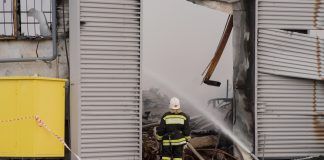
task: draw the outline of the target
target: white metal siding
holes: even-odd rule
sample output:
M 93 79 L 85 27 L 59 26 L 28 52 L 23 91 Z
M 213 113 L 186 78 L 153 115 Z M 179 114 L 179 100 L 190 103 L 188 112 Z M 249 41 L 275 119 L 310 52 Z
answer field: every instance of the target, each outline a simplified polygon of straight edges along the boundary
M 259 19 L 258 22 L 258 26 L 262 28 L 267 28 L 288 29 L 324 29 L 324 5 L 322 0 L 258 0 L 258 15 Z
M 141 61 L 140 52 L 141 48 L 140 37 L 140 28 L 141 4 L 140 0 L 80 0 L 80 58 L 79 66 L 80 82 L 80 95 L 79 140 L 79 152 L 82 159 L 87 160 L 141 160 L 141 110 L 140 73 Z
M 319 81 L 302 79 L 291 78 L 269 74 L 264 74 L 259 72 L 258 77 L 257 98 L 258 96 L 257 109 L 257 139 L 258 137 L 257 152 L 259 157 L 284 158 L 289 158 L 301 156 L 312 156 L 319 155 L 324 153 L 324 121 L 322 118 L 324 111 L 324 83 Z
M 297 77 L 301 78 L 322 80 L 324 71 L 324 57 L 323 40 L 303 34 L 296 33 L 274 29 L 259 29 L 258 32 L 258 66 L 260 72 L 273 74 L 285 76 Z
M 295 30 L 319 29 L 323 28 L 323 6 L 321 0 L 256 0 L 256 56 L 255 60 L 256 64 L 256 88 L 255 125 L 255 152 L 258 157 L 290 159 L 296 157 L 324 155 L 324 94 L 323 71 L 323 40 L 306 34 L 301 34 L 282 30 L 297 29 Z

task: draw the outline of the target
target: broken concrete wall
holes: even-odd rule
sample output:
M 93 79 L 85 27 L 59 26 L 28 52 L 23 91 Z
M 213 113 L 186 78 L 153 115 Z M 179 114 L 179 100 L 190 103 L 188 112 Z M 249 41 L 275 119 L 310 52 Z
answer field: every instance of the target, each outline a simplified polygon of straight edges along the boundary
M 189 1 L 196 4 L 208 7 L 209 8 L 224 12 L 225 13 L 232 14 L 233 12 L 233 5 L 229 3 L 215 1 L 205 0 L 206 1 L 202 0 L 187 0 Z
M 62 78 L 68 78 L 68 73 L 67 62 L 65 48 L 64 36 L 63 27 L 63 1 L 64 3 L 65 23 L 67 36 L 68 34 L 68 21 L 69 17 L 68 10 L 68 0 L 57 0 L 57 44 L 58 58 L 51 62 L 45 62 L 41 61 L 35 62 L 22 62 L 4 63 L 0 63 L 0 76 L 31 76 L 35 75 L 47 77 Z M 52 40 L 0 40 L 0 59 L 11 58 L 33 57 L 40 56 L 38 57 L 48 56 L 52 55 Z M 67 47 L 68 45 L 68 38 L 67 40 Z M 38 43 L 38 48 L 36 47 Z
M 233 75 L 234 93 L 234 125 L 233 130 L 235 135 L 239 137 L 248 148 L 251 152 L 254 150 L 254 55 L 254 4 L 255 4 L 254 0 L 242 0 L 242 1 L 234 5 L 234 12 L 233 43 L 234 71 Z

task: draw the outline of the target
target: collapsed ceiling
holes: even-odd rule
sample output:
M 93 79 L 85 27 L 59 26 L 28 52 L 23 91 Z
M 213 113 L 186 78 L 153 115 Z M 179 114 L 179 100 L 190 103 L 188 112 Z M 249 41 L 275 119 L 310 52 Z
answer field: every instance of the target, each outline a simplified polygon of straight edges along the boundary
M 218 2 L 230 3 L 234 3 L 239 1 L 241 0 L 187 0 L 193 2 L 194 3 L 204 1 Z
M 232 3 L 234 3 L 239 1 L 241 0 L 186 0 L 191 2 L 192 2 L 192 3 L 208 7 L 209 8 L 214 9 L 219 11 L 224 12 L 228 14 L 232 14 L 233 10 Z

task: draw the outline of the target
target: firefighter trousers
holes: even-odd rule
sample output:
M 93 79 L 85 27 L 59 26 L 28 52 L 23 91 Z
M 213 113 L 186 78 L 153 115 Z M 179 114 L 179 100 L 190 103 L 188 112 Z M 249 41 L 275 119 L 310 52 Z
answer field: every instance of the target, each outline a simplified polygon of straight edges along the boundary
M 176 146 L 162 146 L 162 160 L 178 160 L 182 160 L 183 148 L 184 145 L 178 145 Z M 172 158 L 173 156 L 173 159 Z

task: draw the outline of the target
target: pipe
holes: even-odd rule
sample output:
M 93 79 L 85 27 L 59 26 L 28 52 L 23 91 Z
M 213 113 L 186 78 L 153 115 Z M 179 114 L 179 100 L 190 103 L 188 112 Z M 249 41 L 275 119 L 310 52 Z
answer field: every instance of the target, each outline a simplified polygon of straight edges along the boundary
M 52 61 L 56 59 L 58 55 L 57 52 L 57 37 L 56 32 L 57 28 L 56 17 L 56 0 L 52 0 L 52 38 L 53 54 L 51 56 L 47 57 L 37 57 L 19 58 L 12 58 L 0 59 L 0 63 L 18 62 L 24 62 L 41 61 Z
M 199 160 L 205 160 L 197 151 L 189 142 L 186 144 L 188 147 L 195 155 Z
M 207 80 L 207 79 L 202 82 L 208 85 L 219 87 L 221 84 L 221 82 L 210 80 L 209 79 Z
M 226 99 L 228 99 L 228 93 L 229 83 L 228 85 L 229 81 L 230 80 L 227 80 L 226 93 Z

